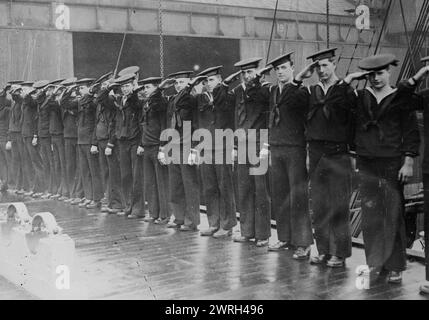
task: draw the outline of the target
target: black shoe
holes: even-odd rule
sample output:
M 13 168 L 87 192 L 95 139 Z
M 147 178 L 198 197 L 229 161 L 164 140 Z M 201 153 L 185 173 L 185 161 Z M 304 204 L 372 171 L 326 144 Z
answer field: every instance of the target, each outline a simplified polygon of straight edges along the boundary
M 390 271 L 388 277 L 388 281 L 389 283 L 398 284 L 402 282 L 402 272 L 392 271 Z
M 289 248 L 289 244 L 287 242 L 279 241 L 276 243 L 268 246 L 268 251 L 279 251 L 288 250 Z
M 192 231 L 190 232 L 194 231 L 198 231 L 198 228 L 194 225 L 182 225 L 179 230 L 185 232 Z
M 87 204 L 86 207 L 88 209 L 97 209 L 101 208 L 101 202 L 99 201 L 91 201 L 91 203 Z
M 127 216 L 127 219 L 140 219 L 144 218 L 144 216 L 134 215 L 136 214 L 131 214 Z

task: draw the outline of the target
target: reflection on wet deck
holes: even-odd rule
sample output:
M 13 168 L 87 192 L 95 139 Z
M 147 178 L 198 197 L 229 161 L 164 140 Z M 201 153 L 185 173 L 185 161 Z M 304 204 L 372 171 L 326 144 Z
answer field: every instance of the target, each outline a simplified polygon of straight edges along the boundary
M 264 299 L 428 299 L 418 293 L 419 282 L 424 279 L 424 265 L 419 262 L 409 262 L 402 285 L 389 285 L 383 282 L 377 284 L 368 290 L 360 290 L 356 288 L 356 267 L 365 262 L 363 249 L 353 248 L 353 257 L 347 260 L 346 269 L 332 269 L 294 260 L 290 251 L 278 253 L 268 253 L 266 248 L 258 248 L 252 244 L 233 243 L 230 239 L 220 240 L 207 237 L 200 237 L 198 233 L 186 233 L 147 223 L 70 206 L 50 201 L 31 201 L 26 204 L 30 212 L 51 211 L 55 216 L 58 223 L 71 238 L 75 239 L 79 273 L 87 286 L 87 297 L 91 299 Z M 0 299 L 28 299 L 34 297 L 0 277 Z M 15 196 L 2 197 L 1 202 L 18 200 Z M 208 225 L 203 213 L 201 229 Z

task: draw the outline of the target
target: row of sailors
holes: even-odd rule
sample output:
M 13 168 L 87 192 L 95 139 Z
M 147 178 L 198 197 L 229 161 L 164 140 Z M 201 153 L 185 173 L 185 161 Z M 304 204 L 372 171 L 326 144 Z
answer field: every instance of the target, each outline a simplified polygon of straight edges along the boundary
M 418 153 L 420 140 L 415 111 L 424 105 L 425 95 L 417 95 L 414 90 L 429 71 L 429 67 L 423 67 L 412 78 L 400 82 L 397 88 L 390 86 L 390 69 L 399 62 L 390 54 L 372 56 L 359 61 L 360 71 L 339 79 L 335 72 L 335 47 L 315 53 L 307 58 L 313 62 L 294 76 L 292 52 L 280 56 L 269 62 L 265 68 L 259 69 L 260 58 L 245 59 L 234 65 L 240 70 L 222 80 L 221 66 L 208 68 L 193 78 L 190 71 L 177 72 L 165 78 L 151 77 L 138 81 L 139 67 L 129 67 L 120 72 L 117 79 L 110 73 L 97 79 L 92 78 L 30 82 L 9 82 L 2 92 L 0 103 L 0 136 L 2 164 L 2 180 L 4 189 L 8 179 L 7 167 L 12 174 L 17 189 L 28 190 L 33 197 L 52 198 L 91 209 L 100 208 L 104 193 L 107 199 L 103 211 L 138 219 L 145 216 L 145 200 L 149 215 L 145 220 L 185 231 L 196 231 L 200 221 L 200 193 L 207 207 L 209 229 L 200 231 L 201 236 L 228 237 L 237 223 L 236 212 L 240 212 L 240 234 L 232 239 L 237 242 L 248 242 L 254 239 L 257 246 L 267 246 L 270 251 L 294 249 L 294 259 L 307 260 L 314 237 L 319 254 L 309 261 L 331 267 L 343 267 L 346 259 L 351 256 L 351 241 L 349 208 L 351 176 L 355 164 L 359 170 L 362 205 L 362 225 L 367 263 L 376 275 L 388 270 L 389 282 L 402 282 L 402 271 L 406 268 L 403 187 L 413 174 L 413 162 Z M 256 145 L 260 160 L 270 159 L 270 168 L 267 174 L 251 175 L 251 162 L 194 165 L 202 151 L 195 144 L 179 163 L 166 164 L 166 141 L 160 137 L 166 128 L 182 130 L 188 120 L 193 130 L 204 127 L 212 132 L 216 129 L 269 129 L 269 142 Z M 271 216 L 276 219 L 278 242 L 269 245 Z M 262 80 L 274 68 L 279 83 L 271 86 Z M 216 157 L 218 151 L 225 153 L 225 147 L 204 148 L 204 156 Z M 369 80 L 369 87 L 355 91 L 351 82 L 363 79 Z M 315 70 L 320 82 L 305 88 L 302 81 L 311 77 Z M 182 135 L 175 141 L 169 141 L 183 149 L 187 138 Z M 174 84 L 175 94 L 166 94 Z M 309 197 L 313 214 L 310 218 Z M 241 84 L 232 87 L 239 78 Z

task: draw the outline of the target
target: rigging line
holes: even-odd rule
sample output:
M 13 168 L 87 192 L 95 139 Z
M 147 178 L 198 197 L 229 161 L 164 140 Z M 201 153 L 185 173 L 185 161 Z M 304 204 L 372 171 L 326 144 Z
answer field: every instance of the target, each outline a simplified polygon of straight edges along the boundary
M 374 27 L 373 32 L 368 48 L 366 55 L 367 56 L 371 55 L 370 54 L 371 49 L 373 44 L 373 42 L 375 38 L 376 33 L 376 29 Z M 365 80 L 363 88 L 367 85 L 367 80 Z M 357 86 L 358 89 L 359 87 L 361 83 L 361 82 L 360 80 Z
M 413 33 L 411 41 L 411 46 L 414 47 L 421 48 L 425 39 L 425 35 L 429 30 L 429 23 L 427 14 L 429 10 L 429 0 L 425 0 L 422 6 L 416 25 L 415 30 Z M 404 74 L 405 75 L 409 74 L 409 67 L 410 52 L 407 50 L 404 60 L 404 62 L 401 68 L 398 79 L 402 79 Z
M 360 29 L 359 32 L 358 38 L 353 49 L 353 50 L 350 60 L 348 67 L 346 71 L 346 74 L 348 74 L 352 63 L 353 61 L 356 50 L 359 44 L 359 39 L 360 35 L 363 31 L 363 29 Z
M 387 8 L 386 11 L 385 18 L 384 16 L 383 22 L 378 39 L 376 44 L 376 48 L 375 49 L 374 54 L 377 54 L 381 41 L 382 36 L 387 22 L 387 18 L 390 11 L 390 10 L 393 0 L 390 0 Z
M 271 31 L 269 44 L 267 53 L 266 62 L 267 64 L 268 62 L 269 56 L 271 47 L 272 39 L 274 31 L 275 24 L 276 22 L 276 18 L 278 6 L 279 0 L 276 0 L 276 5 L 275 7 L 273 19 Z
M 126 37 L 127 33 L 125 32 L 123 36 L 122 42 L 118 56 L 114 72 L 114 78 L 116 77 L 119 65 L 120 60 L 122 53 Z
M 330 42 L 330 20 L 329 22 L 330 15 L 330 11 L 329 0 L 326 0 L 326 33 L 327 31 L 326 38 L 327 36 L 326 41 L 327 48 L 329 48 Z
M 348 38 L 352 28 L 352 24 L 350 24 L 348 30 L 348 31 L 344 40 L 344 42 L 345 42 L 342 46 L 340 55 L 339 56 L 337 63 L 339 63 L 341 60 L 342 59 L 345 46 L 345 43 L 348 43 L 347 42 Z
M 160 61 L 160 75 L 163 79 L 164 75 L 164 44 L 163 25 L 163 15 L 162 0 L 159 0 L 158 15 L 159 38 Z
M 404 13 L 402 0 L 399 0 L 400 7 L 401 11 L 402 20 L 403 22 L 406 39 L 408 46 L 408 50 L 410 51 L 411 57 L 411 61 L 413 69 L 413 73 L 414 71 L 415 73 L 416 69 L 413 52 L 410 43 L 410 41 L 406 24 Z M 417 54 L 419 54 L 419 50 L 417 50 Z
M 22 74 L 21 79 L 24 79 L 24 75 L 25 76 L 28 64 L 31 52 L 31 49 L 32 45 L 31 45 L 34 40 L 34 38 L 31 38 L 29 42 L 28 40 L 28 49 L 27 51 L 25 63 L 23 67 L 23 71 Z
M 33 45 L 31 49 L 31 53 L 29 61 L 28 69 L 28 73 L 27 75 L 29 79 L 27 80 L 32 80 L 30 76 L 32 75 L 34 55 L 34 52 L 36 45 L 38 33 L 36 31 L 36 33 L 33 39 Z

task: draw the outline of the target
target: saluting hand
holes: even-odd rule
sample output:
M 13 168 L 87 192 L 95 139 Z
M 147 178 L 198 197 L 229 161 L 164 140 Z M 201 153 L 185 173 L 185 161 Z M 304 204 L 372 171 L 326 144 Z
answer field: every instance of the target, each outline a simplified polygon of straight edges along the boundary
M 310 78 L 314 72 L 314 70 L 319 63 L 318 61 L 314 61 L 314 62 L 310 64 L 307 66 L 296 75 L 295 79 L 299 81 L 301 81 L 305 79 Z
M 94 155 L 98 154 L 98 147 L 94 145 L 92 145 L 90 149 L 90 153 Z
M 9 151 L 12 149 L 12 145 L 11 141 L 7 141 L 6 146 L 5 144 L 5 148 L 8 152 Z
M 240 71 L 238 71 L 232 74 L 226 78 L 225 78 L 223 82 L 227 85 L 228 85 L 234 81 L 238 79 L 241 73 L 241 69 Z
M 269 66 L 267 66 L 257 71 L 256 76 L 260 78 L 261 77 L 265 74 L 269 73 L 273 68 L 270 64 Z
M 205 76 L 198 76 L 194 78 L 189 82 L 190 87 L 191 86 L 192 87 L 196 86 L 201 82 L 207 79 L 207 77 Z
M 427 76 L 429 73 L 429 64 L 428 66 L 422 67 L 413 77 L 414 80 L 418 81 L 422 78 Z
M 176 80 L 171 78 L 168 78 L 164 80 L 158 85 L 159 90 L 160 89 L 166 89 L 170 87 L 174 84 Z
M 32 144 L 34 147 L 37 146 L 38 142 L 38 138 L 37 137 L 33 137 L 32 142 Z
M 362 72 L 356 72 L 349 74 L 344 78 L 344 82 L 348 83 L 349 84 L 354 80 L 362 80 L 366 78 L 365 77 L 374 72 L 370 71 L 364 71 Z

